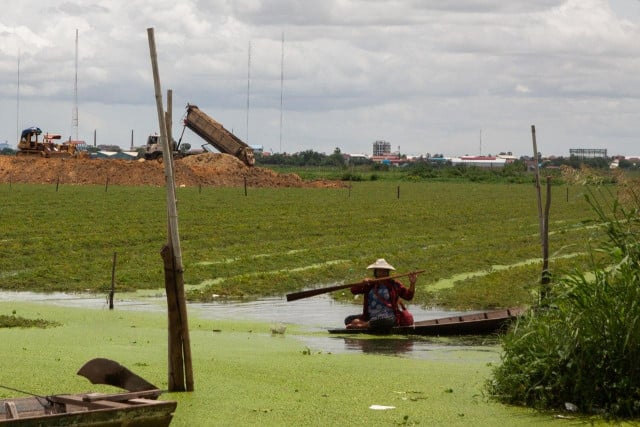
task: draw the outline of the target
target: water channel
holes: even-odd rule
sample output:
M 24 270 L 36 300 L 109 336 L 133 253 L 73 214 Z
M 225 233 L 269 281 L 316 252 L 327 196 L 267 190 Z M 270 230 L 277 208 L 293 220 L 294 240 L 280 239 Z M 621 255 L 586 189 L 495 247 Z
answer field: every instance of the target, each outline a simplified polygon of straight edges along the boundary
M 343 320 L 347 315 L 358 313 L 361 308 L 357 305 L 338 302 L 326 295 L 321 295 L 310 298 L 289 302 L 282 298 L 268 298 L 251 301 L 233 302 L 188 303 L 188 311 L 196 316 L 210 320 L 242 319 L 253 320 L 268 323 L 275 328 L 285 328 L 289 325 L 296 325 L 304 331 L 314 333 L 295 335 L 312 352 L 337 353 L 354 352 L 391 355 L 421 359 L 448 358 L 453 354 L 470 350 L 479 351 L 498 352 L 495 338 L 472 338 L 468 337 L 444 339 L 421 337 L 387 337 L 353 336 L 347 337 L 328 334 L 325 330 L 343 327 Z M 27 292 L 0 291 L 0 302 L 15 301 L 43 303 L 69 307 L 108 309 L 108 303 L 105 295 L 93 294 L 41 293 Z M 160 293 L 145 293 L 139 292 L 132 296 L 117 296 L 114 304 L 116 310 L 126 310 L 166 312 L 166 297 Z M 428 309 L 415 305 L 407 305 L 416 320 L 424 320 L 461 314 L 457 312 Z

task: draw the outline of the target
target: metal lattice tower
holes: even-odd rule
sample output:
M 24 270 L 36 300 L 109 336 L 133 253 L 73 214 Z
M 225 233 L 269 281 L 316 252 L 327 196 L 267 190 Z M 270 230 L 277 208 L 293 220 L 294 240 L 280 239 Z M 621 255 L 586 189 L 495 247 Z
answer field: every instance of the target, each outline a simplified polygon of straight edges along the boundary
M 78 76 L 78 29 L 76 29 L 75 46 L 75 67 L 74 90 L 74 102 L 72 114 L 72 122 L 73 134 L 77 142 L 78 140 L 78 128 L 79 124 L 78 113 L 78 92 L 77 88 Z

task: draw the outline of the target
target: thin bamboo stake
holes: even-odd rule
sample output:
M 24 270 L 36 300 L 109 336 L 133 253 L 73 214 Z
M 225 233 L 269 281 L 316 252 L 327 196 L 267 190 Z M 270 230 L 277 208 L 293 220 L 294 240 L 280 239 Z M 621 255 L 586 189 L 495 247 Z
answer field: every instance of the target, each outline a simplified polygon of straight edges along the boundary
M 112 266 L 111 285 L 111 289 L 109 293 L 109 309 L 112 310 L 114 309 L 114 305 L 115 285 L 115 276 L 116 264 L 117 254 L 115 251 L 113 255 Z
M 551 177 L 547 177 L 546 184 L 546 198 L 544 214 L 544 227 L 542 239 L 543 267 L 541 281 L 541 301 L 542 305 L 547 305 L 549 296 L 551 279 L 549 269 L 549 244 L 548 240 L 549 230 L 548 226 L 549 222 L 549 216 L 551 200 Z

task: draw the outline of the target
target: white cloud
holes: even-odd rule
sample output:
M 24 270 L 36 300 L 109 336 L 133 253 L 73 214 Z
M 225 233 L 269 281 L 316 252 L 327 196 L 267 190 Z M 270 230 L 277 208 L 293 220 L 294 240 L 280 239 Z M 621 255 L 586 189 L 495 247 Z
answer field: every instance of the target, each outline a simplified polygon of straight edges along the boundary
M 20 54 L 20 125 L 38 124 L 48 131 L 64 133 L 70 128 L 75 60 L 75 29 L 79 30 L 79 75 L 78 84 L 80 136 L 90 141 L 96 128 L 99 141 L 129 146 L 131 128 L 140 144 L 157 126 L 146 28 L 154 27 L 163 89 L 173 89 L 176 117 L 187 102 L 195 103 L 242 137 L 246 136 L 248 48 L 251 41 L 251 69 L 249 123 L 249 142 L 288 152 L 308 149 L 331 153 L 336 146 L 347 152 L 369 152 L 375 139 L 386 139 L 406 153 L 464 154 L 478 152 L 478 133 L 482 128 L 484 153 L 503 151 L 530 154 L 530 124 L 537 124 L 540 150 L 566 155 L 569 148 L 585 145 L 608 148 L 611 154 L 635 152 L 640 92 L 639 30 L 640 8 L 635 0 L 555 0 L 527 1 L 467 0 L 452 2 L 429 0 L 338 0 L 330 1 L 262 0 L 225 1 L 114 0 L 66 1 L 7 0 L 0 21 L 0 141 L 15 139 L 18 50 Z M 281 36 L 285 32 L 282 148 L 280 142 Z M 191 144 L 201 145 L 193 134 Z

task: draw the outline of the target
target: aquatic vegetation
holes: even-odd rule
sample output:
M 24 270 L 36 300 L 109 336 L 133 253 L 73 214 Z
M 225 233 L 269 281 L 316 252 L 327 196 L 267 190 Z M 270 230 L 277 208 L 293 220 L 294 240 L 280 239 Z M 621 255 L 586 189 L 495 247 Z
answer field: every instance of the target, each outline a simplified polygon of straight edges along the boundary
M 490 274 L 454 283 L 468 301 L 487 283 L 494 281 L 497 287 L 477 304 L 488 306 L 528 303 L 525 298 L 539 278 L 535 268 L 540 256 L 534 188 L 528 184 L 490 184 L 427 182 L 361 181 L 343 189 L 277 188 L 250 188 L 246 196 L 240 188 L 178 188 L 179 225 L 189 300 L 283 295 L 294 290 L 358 281 L 367 274 L 365 266 L 378 257 L 385 257 L 401 270 L 428 269 L 419 279 L 416 303 L 456 305 L 449 294 L 440 298 L 431 286 L 445 279 L 469 272 L 489 271 Z M 116 292 L 137 289 L 160 289 L 164 287 L 163 264 L 159 253 L 166 240 L 166 196 L 163 188 L 114 186 L 65 186 L 16 185 L 0 185 L 0 201 L 2 205 L 3 253 L 0 262 L 3 289 L 78 292 L 109 292 L 113 254 L 117 253 Z M 576 246 L 604 230 L 592 227 L 595 216 L 582 197 L 583 187 L 554 186 L 550 225 L 554 257 L 577 252 Z M 519 290 L 512 299 L 494 297 L 513 287 Z M 516 266 L 532 259 L 533 265 L 527 269 Z M 495 266 L 515 266 L 499 272 L 493 270 Z M 573 258 L 571 262 L 581 263 L 587 256 Z
M 12 315 L 0 314 L 0 328 L 29 328 L 34 327 L 39 328 L 43 328 L 59 326 L 60 324 L 56 322 L 42 319 L 31 319 L 16 315 L 15 310 Z

